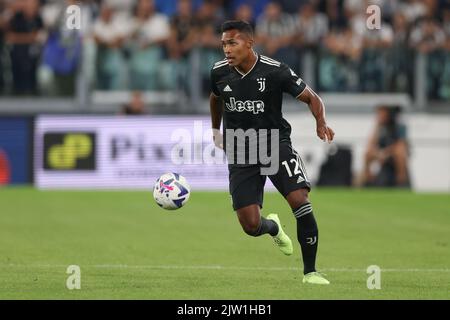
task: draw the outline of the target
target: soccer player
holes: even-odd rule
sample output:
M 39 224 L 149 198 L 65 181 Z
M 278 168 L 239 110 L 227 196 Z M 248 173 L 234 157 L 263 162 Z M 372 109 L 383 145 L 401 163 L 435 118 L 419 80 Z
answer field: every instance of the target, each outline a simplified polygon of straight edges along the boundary
M 286 65 L 263 55 L 259 55 L 253 50 L 254 40 L 252 27 L 246 21 L 227 21 L 222 26 L 222 46 L 226 59 L 216 62 L 211 71 L 211 82 L 210 107 L 215 145 L 224 149 L 227 155 L 231 152 L 236 157 L 234 141 L 227 139 L 228 131 L 248 131 L 253 129 L 260 133 L 266 131 L 269 137 L 273 129 L 278 130 L 278 150 L 269 150 L 278 153 L 277 173 L 268 176 L 276 188 L 287 200 L 297 221 L 297 237 L 301 248 L 304 267 L 303 283 L 320 284 L 330 284 L 321 273 L 317 272 L 315 266 L 318 243 L 318 229 L 308 194 L 311 188 L 302 160 L 290 143 L 291 125 L 282 117 L 282 93 L 286 92 L 308 105 L 316 120 L 316 129 L 318 137 L 324 141 L 332 141 L 335 133 L 326 123 L 324 105 L 320 97 L 310 88 Z M 249 235 L 256 237 L 269 233 L 281 251 L 290 256 L 293 252 L 292 242 L 283 229 L 277 214 L 270 214 L 265 218 L 259 213 L 262 207 L 264 186 L 267 175 L 261 174 L 261 168 L 265 166 L 259 158 L 257 163 L 249 163 L 250 156 L 246 154 L 244 163 L 229 162 L 229 190 L 232 197 L 233 206 L 243 230 Z M 223 117 L 224 136 L 219 132 Z M 245 153 L 249 153 L 250 145 L 245 145 Z M 256 140 L 249 137 L 248 144 Z

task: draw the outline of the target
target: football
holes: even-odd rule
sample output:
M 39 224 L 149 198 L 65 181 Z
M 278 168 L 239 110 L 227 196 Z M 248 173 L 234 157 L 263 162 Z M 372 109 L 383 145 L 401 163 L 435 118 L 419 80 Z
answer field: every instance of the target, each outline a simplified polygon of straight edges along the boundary
M 187 181 L 184 177 L 177 173 L 165 173 L 159 177 L 156 181 L 153 192 L 153 196 L 157 204 L 162 208 L 168 210 L 175 210 L 180 208 L 186 204 L 190 196 L 190 187 Z

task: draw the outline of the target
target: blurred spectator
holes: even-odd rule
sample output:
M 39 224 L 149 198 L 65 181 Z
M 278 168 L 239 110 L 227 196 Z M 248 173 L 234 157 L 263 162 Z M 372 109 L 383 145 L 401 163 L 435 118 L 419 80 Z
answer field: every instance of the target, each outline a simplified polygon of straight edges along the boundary
M 367 28 L 366 24 L 369 14 L 363 10 L 364 13 L 356 14 L 351 20 L 353 31 L 362 37 L 363 44 L 363 49 L 359 69 L 360 73 L 359 77 L 360 91 L 365 92 L 381 92 L 385 90 L 385 82 L 386 56 L 387 49 L 391 47 L 393 40 L 393 32 L 392 28 L 389 24 L 382 21 L 381 22 L 380 28 L 371 29 Z
M 42 40 L 43 22 L 39 12 L 39 4 L 38 0 L 22 0 L 11 3 L 12 17 L 8 24 L 6 36 L 6 41 L 11 47 L 10 53 L 13 79 L 13 89 L 15 94 L 37 94 L 37 69 L 42 47 Z
M 200 51 L 200 75 L 202 79 L 202 84 L 203 92 L 209 92 L 210 88 L 210 78 L 209 80 L 211 66 L 216 62 L 224 58 L 221 45 L 221 26 L 224 18 L 219 15 L 220 11 L 214 2 L 210 0 L 205 0 L 197 13 L 197 28 L 196 32 L 198 36 L 198 44 Z
M 116 18 L 121 21 L 130 18 L 131 13 L 136 6 L 138 1 L 136 0 L 102 0 L 102 4 L 104 4 L 113 9 L 116 14 Z
M 171 19 L 170 25 L 171 31 L 168 48 L 169 50 L 169 56 L 172 58 L 178 59 L 182 57 L 186 58 L 195 44 L 196 40 L 196 32 L 195 30 L 197 22 L 193 14 L 192 4 L 191 0 L 179 0 L 176 14 Z
M 121 86 L 121 66 L 123 65 L 124 61 L 122 53 L 123 44 L 127 35 L 127 30 L 124 30 L 124 25 L 115 19 L 115 13 L 113 9 L 104 3 L 101 8 L 100 15 L 94 25 L 93 35 L 97 46 L 96 66 L 97 72 L 97 88 L 101 90 L 118 90 Z
M 442 11 L 442 25 L 446 40 L 443 48 L 444 52 L 445 61 L 444 66 L 442 69 L 442 76 L 440 88 L 438 92 L 439 96 L 443 99 L 450 100 L 450 3 L 449 1 Z
M 376 5 L 380 8 L 381 16 L 382 20 L 391 24 L 392 24 L 393 17 L 395 13 L 399 12 L 400 14 L 399 6 L 401 1 L 404 1 L 402 0 L 367 0 L 367 6 L 372 5 Z
M 308 53 L 313 57 L 317 57 L 319 46 L 321 45 L 323 38 L 328 34 L 328 21 L 326 15 L 317 12 L 314 3 L 309 1 L 302 4 L 297 11 L 296 20 L 296 35 L 295 33 L 293 44 L 297 51 L 299 62 L 298 70 L 301 74 L 305 74 L 306 70 L 303 69 Z M 315 71 L 317 67 L 313 66 L 313 70 Z M 315 83 L 310 85 L 316 86 Z
M 62 2 L 56 2 L 51 5 L 44 7 L 44 21 L 48 31 L 48 38 L 43 50 L 43 62 L 51 71 L 54 79 L 52 84 L 55 88 L 57 95 L 74 96 L 76 75 L 81 59 L 82 50 L 81 35 L 81 31 L 76 29 L 71 30 L 67 28 L 66 21 L 67 16 L 65 12 L 67 6 L 79 4 L 78 0 L 66 0 Z
M 450 0 L 447 6 L 443 8 L 442 13 L 442 26 L 444 33 L 445 31 L 446 39 L 446 44 L 447 50 L 450 50 L 450 46 L 449 48 L 450 42 Z
M 364 14 L 368 4 L 367 1 L 363 0 L 364 1 L 358 0 L 344 0 L 343 5 L 344 14 L 348 20 L 350 20 L 356 15 Z
M 305 2 L 298 10 L 298 14 L 296 18 L 297 33 L 296 34 L 294 43 L 302 49 L 309 48 L 315 49 L 321 42 L 323 38 L 327 35 L 328 31 L 328 21 L 326 15 L 321 13 L 317 12 L 315 6 L 310 2 Z
M 177 13 L 178 11 L 178 4 L 181 0 L 155 0 L 155 3 L 157 8 L 160 13 L 164 14 L 169 17 L 171 17 Z M 192 9 L 196 11 L 200 6 L 202 4 L 203 0 L 193 0 L 192 3 L 193 8 Z
M 270 1 L 271 0 L 232 0 L 228 1 L 224 1 L 226 4 L 228 12 L 228 16 L 233 16 L 233 15 L 239 7 L 243 4 L 249 5 L 253 10 L 255 19 L 257 20 L 263 13 L 265 10 L 265 8 Z
M 329 30 L 340 29 L 344 28 L 346 26 L 347 22 L 344 15 L 343 10 L 344 12 L 343 5 L 343 0 L 320 0 L 318 5 L 319 11 L 327 15 L 329 24 Z
M 365 155 L 364 172 L 363 178 L 365 186 L 374 186 L 409 187 L 408 160 L 409 156 L 406 127 L 404 124 L 400 123 L 399 117 L 401 109 L 398 107 L 381 106 L 377 108 L 377 120 L 374 131 L 370 138 Z
M 157 13 L 154 0 L 139 0 L 135 10 L 130 45 L 131 53 L 129 66 L 130 70 L 130 81 L 132 90 L 154 90 L 158 89 L 158 74 L 159 66 L 163 58 L 163 47 L 169 39 L 170 35 L 170 27 L 168 19 L 165 15 Z
M 247 4 L 244 3 L 239 6 L 236 10 L 233 17 L 234 20 L 242 20 L 247 22 L 251 24 L 251 25 L 254 31 L 255 27 L 255 20 L 254 13 L 252 7 Z
M 427 64 L 426 77 L 427 91 L 429 98 L 434 99 L 440 98 L 440 90 L 443 73 L 446 59 L 445 44 L 447 39 L 445 33 L 437 21 L 432 18 L 427 18 L 422 21 L 412 30 L 410 38 L 410 45 L 418 51 L 427 56 Z
M 169 60 L 166 64 L 166 70 L 164 78 L 166 78 L 165 82 L 171 84 L 173 89 L 183 88 L 187 92 L 189 69 L 189 59 L 191 51 L 196 43 L 197 39 L 196 29 L 197 25 L 197 21 L 193 13 L 192 3 L 191 0 L 179 0 L 177 8 L 177 13 L 171 18 L 170 25 L 170 36 L 167 45 L 167 53 Z
M 335 27 L 332 32 L 327 35 L 324 40 L 324 47 L 321 53 L 319 63 L 319 86 L 320 90 L 335 92 L 342 92 L 357 91 L 359 84 L 358 72 L 362 49 L 362 38 L 352 30 L 350 26 L 340 29 Z
M 144 103 L 142 92 L 138 91 L 136 91 L 132 93 L 130 102 L 123 105 L 121 109 L 121 114 L 128 115 L 143 115 L 147 113 L 145 109 L 145 101 Z
M 6 70 L 6 68 L 4 68 L 3 57 L 3 53 L 5 46 L 5 31 L 7 27 L 8 21 L 8 14 L 7 5 L 4 0 L 0 0 L 0 93 L 2 93 L 4 89 L 4 77 Z
M 316 0 L 276 0 L 276 2 L 280 4 L 281 7 L 284 12 L 293 14 L 299 11 L 299 9 L 305 5 L 305 4 L 309 4 L 316 5 L 318 1 Z
M 73 95 L 76 75 L 81 74 L 86 88 L 96 79 L 98 89 L 109 90 L 135 89 L 140 90 L 183 90 L 187 93 L 194 93 L 197 86 L 191 87 L 197 77 L 207 79 L 210 65 L 223 57 L 220 47 L 220 25 L 224 19 L 246 20 L 254 25 L 258 51 L 291 65 L 296 72 L 300 70 L 301 62 L 306 63 L 304 53 L 312 50 L 317 62 L 309 71 L 314 72 L 319 90 L 346 92 L 413 92 L 414 77 L 423 75 L 413 66 L 426 65 L 427 96 L 432 99 L 450 99 L 450 13 L 448 0 L 192 0 L 40 0 L 6 0 L 0 0 L 0 91 L 22 94 L 35 93 Z M 65 26 L 65 9 L 70 3 L 82 6 L 82 29 L 69 31 Z M 366 7 L 373 4 L 381 8 L 382 25 L 380 30 L 369 30 L 366 25 Z M 426 63 L 415 64 L 416 52 L 422 53 Z M 4 52 L 10 54 L 10 60 L 2 54 L 2 47 Z M 205 80 L 204 89 L 209 86 Z
M 432 52 L 441 48 L 444 46 L 446 39 L 446 35 L 437 21 L 431 18 L 422 21 L 412 30 L 410 40 L 410 44 L 419 51 L 426 54 Z
M 279 4 L 275 2 L 271 2 L 265 7 L 264 14 L 257 20 L 256 29 L 256 42 L 260 44 L 262 53 L 274 59 L 288 64 L 294 71 L 298 72 L 299 66 L 299 62 L 296 51 L 293 45 L 293 40 L 295 36 L 296 28 L 295 18 L 291 15 L 283 13 Z
M 399 5 L 399 12 L 402 12 L 405 16 L 408 22 L 408 23 L 412 23 L 416 20 L 426 15 L 427 13 L 427 6 L 425 2 L 421 0 L 403 0 Z
M 394 13 L 393 22 L 393 40 L 391 48 L 387 52 L 386 60 L 390 62 L 387 67 L 387 90 L 391 92 L 403 92 L 412 93 L 412 85 L 413 73 L 411 67 L 414 63 L 412 51 L 410 50 L 408 45 L 409 41 L 409 26 L 405 16 L 400 12 Z

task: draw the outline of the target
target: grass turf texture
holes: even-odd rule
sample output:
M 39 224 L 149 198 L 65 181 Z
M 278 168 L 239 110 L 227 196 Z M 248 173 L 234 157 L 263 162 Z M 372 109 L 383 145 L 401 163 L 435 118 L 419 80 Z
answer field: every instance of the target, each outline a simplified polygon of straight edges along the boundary
M 276 211 L 295 245 L 293 256 L 285 257 L 275 246 L 270 236 L 252 238 L 244 234 L 231 207 L 229 195 L 225 193 L 194 192 L 185 208 L 173 212 L 162 210 L 153 201 L 151 192 L 39 191 L 29 188 L 0 188 L 0 299 L 448 299 L 450 284 L 449 228 L 450 224 L 450 198 L 448 194 L 416 194 L 406 191 L 368 190 L 316 189 L 310 195 L 320 232 L 318 268 L 326 273 L 332 285 L 324 287 L 302 285 L 301 262 L 294 217 L 283 199 L 278 193 L 266 193 L 263 216 Z M 67 290 L 66 285 L 68 265 L 79 265 L 81 269 L 81 290 Z M 368 290 L 366 284 L 368 276 L 366 270 L 369 265 L 381 266 L 381 290 Z

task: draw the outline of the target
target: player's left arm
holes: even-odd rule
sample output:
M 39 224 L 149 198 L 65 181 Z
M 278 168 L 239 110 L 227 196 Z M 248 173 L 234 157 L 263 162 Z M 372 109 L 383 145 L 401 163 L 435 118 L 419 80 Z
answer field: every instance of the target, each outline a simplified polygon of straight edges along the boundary
M 321 140 L 331 142 L 333 139 L 335 134 L 333 130 L 327 125 L 325 114 L 325 107 L 323 102 L 321 98 L 308 86 L 307 86 L 297 98 L 299 100 L 307 104 L 312 113 L 316 120 L 316 129 L 317 135 Z

